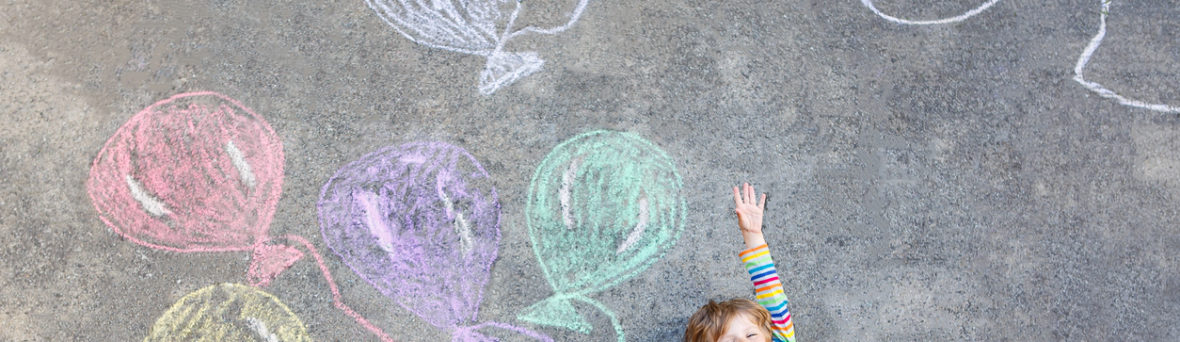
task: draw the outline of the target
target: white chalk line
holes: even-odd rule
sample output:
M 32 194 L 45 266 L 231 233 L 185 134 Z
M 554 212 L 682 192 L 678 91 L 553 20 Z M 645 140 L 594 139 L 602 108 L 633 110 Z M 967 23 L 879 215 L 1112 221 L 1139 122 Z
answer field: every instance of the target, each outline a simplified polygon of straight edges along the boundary
M 621 243 L 616 252 L 616 254 L 621 254 L 638 241 L 646 229 L 649 221 L 649 203 L 646 194 L 641 192 L 640 197 L 638 201 L 639 211 L 637 219 L 638 221 L 636 225 L 625 240 Z
M 453 228 L 459 236 L 460 244 L 464 254 L 469 254 L 473 247 L 472 233 L 470 225 L 461 211 L 456 210 L 450 198 L 446 194 L 443 188 L 443 183 L 445 179 L 449 178 L 449 175 L 444 174 L 440 174 L 437 179 L 437 192 L 439 197 L 444 203 L 446 215 L 450 216 L 454 214 L 456 223 Z
M 581 16 L 589 0 L 580 0 L 570 15 L 570 19 L 566 24 L 551 28 L 542 29 L 531 26 L 526 27 L 514 33 L 508 35 L 504 40 L 510 39 L 522 34 L 531 32 L 541 34 L 551 35 L 562 32 L 572 27 Z M 513 16 L 515 17 L 515 12 Z
M 561 206 L 563 222 L 569 230 L 575 229 L 572 214 L 572 206 L 571 189 L 575 180 L 578 169 L 582 160 L 578 158 L 573 160 L 562 175 L 562 184 L 559 190 L 559 195 Z
M 916 25 L 932 25 L 953 23 L 965 20 L 987 9 L 1001 0 L 990 0 L 983 4 L 958 16 L 940 19 L 930 20 L 911 20 L 894 17 L 884 13 L 877 9 L 873 3 L 873 0 L 861 0 L 862 4 L 870 9 L 875 14 L 885 19 L 899 24 Z
M 256 184 L 256 180 L 251 168 L 247 161 L 246 161 L 243 153 L 234 145 L 232 141 L 228 141 L 225 147 L 227 153 L 230 157 L 232 163 L 238 171 L 243 181 L 248 188 L 253 189 Z
M 549 28 L 530 26 L 514 31 L 513 26 L 523 5 L 523 1 L 518 0 L 501 34 L 495 29 L 496 21 L 503 16 L 497 5 L 504 0 L 430 0 L 429 5 L 422 0 L 366 0 L 367 5 L 398 32 L 415 43 L 455 52 L 484 56 L 489 59 L 479 78 L 479 91 L 485 95 L 490 95 L 500 88 L 541 69 L 544 63 L 535 52 L 507 53 L 502 51 L 505 43 L 515 37 L 527 33 L 552 35 L 570 29 L 580 18 L 589 0 L 580 0 L 569 15 L 570 19 L 565 24 Z
M 280 342 L 279 338 L 274 334 L 270 332 L 264 322 L 254 317 L 247 317 L 246 320 L 250 328 L 256 333 L 258 337 L 262 338 L 266 342 Z
M 521 52 L 519 53 L 497 53 L 489 57 L 484 69 L 480 74 L 479 80 L 480 84 L 478 88 L 481 94 L 490 95 L 500 88 L 538 71 L 543 68 L 544 61 L 534 52 Z
M 379 13 L 379 17 L 401 34 L 413 42 L 435 48 L 468 54 L 486 55 L 487 48 L 479 48 L 480 45 L 486 44 L 492 46 L 491 41 L 466 28 L 460 27 L 457 23 L 447 22 L 436 14 L 431 19 L 427 13 L 412 11 L 405 0 L 395 1 L 401 5 L 396 7 L 391 0 L 365 0 L 370 8 Z M 479 37 L 478 41 L 460 40 L 460 31 L 463 37 Z M 452 35 L 449 37 L 432 37 L 444 33 Z M 493 33 L 488 33 L 494 39 L 498 39 Z M 427 36 L 435 39 L 428 40 Z
M 142 185 L 129 175 L 125 175 L 125 179 L 133 198 L 139 202 L 145 211 L 154 216 L 159 217 L 167 214 L 171 214 L 166 205 L 143 189 Z
M 378 195 L 361 191 L 355 193 L 356 199 L 361 202 L 362 207 L 365 212 L 366 223 L 370 232 L 377 240 L 379 247 L 391 254 L 394 253 L 393 247 L 394 241 L 392 233 L 392 229 L 383 217 L 378 206 Z
M 403 155 L 399 157 L 399 161 L 406 164 L 425 164 L 427 156 L 420 154 L 413 154 L 411 155 Z
M 1088 89 L 1096 93 L 1102 97 L 1114 99 L 1121 104 L 1129 106 L 1167 113 L 1180 113 L 1180 107 L 1171 106 L 1164 104 L 1154 104 L 1125 97 L 1120 95 L 1096 82 L 1084 80 L 1083 72 L 1085 67 L 1101 43 L 1106 33 L 1106 18 L 1113 0 L 1099 0 L 1101 3 L 1100 20 L 1100 24 L 1098 32 L 1090 41 L 1079 57 L 1074 69 L 1075 73 L 1074 80 Z

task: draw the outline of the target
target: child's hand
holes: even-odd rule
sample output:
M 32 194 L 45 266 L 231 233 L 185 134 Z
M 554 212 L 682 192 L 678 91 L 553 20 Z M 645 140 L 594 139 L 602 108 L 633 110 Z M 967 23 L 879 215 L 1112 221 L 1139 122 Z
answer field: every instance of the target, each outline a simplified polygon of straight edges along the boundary
M 733 192 L 735 203 L 735 212 L 738 217 L 739 227 L 744 235 L 749 234 L 761 234 L 764 208 L 765 208 L 766 194 L 762 194 L 761 199 L 756 206 L 755 201 L 756 197 L 753 187 L 746 183 L 743 186 L 745 191 L 740 191 L 738 187 L 733 187 Z

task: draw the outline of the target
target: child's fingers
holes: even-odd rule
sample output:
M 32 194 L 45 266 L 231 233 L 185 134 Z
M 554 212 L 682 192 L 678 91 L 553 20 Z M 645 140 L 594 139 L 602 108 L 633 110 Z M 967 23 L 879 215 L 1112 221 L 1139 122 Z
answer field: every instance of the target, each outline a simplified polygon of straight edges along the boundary
M 745 203 L 752 204 L 754 203 L 753 198 L 753 193 L 752 186 L 747 183 L 745 183 Z
M 761 198 L 759 205 L 759 208 L 763 210 L 765 210 L 765 205 L 767 197 L 768 196 L 764 193 Z
M 739 191 L 737 186 L 733 186 L 733 193 L 735 204 L 735 208 L 741 205 L 741 199 L 739 196 Z

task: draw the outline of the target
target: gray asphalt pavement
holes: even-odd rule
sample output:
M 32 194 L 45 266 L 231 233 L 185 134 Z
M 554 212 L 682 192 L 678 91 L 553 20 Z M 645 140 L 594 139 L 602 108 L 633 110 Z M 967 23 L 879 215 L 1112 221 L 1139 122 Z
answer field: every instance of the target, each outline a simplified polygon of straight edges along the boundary
M 318 249 L 346 304 L 397 341 L 445 341 L 453 335 L 411 309 L 417 302 L 386 297 L 325 242 L 316 208 L 321 189 L 339 168 L 383 147 L 434 140 L 462 147 L 481 164 L 498 194 L 501 237 L 475 322 L 503 322 L 563 341 L 611 341 L 617 338 L 609 316 L 585 302 L 573 306 L 592 328 L 588 334 L 517 319 L 526 308 L 554 294 L 530 242 L 528 211 L 532 175 L 554 147 L 587 131 L 608 130 L 634 133 L 666 152 L 680 174 L 686 210 L 679 239 L 644 272 L 587 296 L 613 311 L 628 341 L 679 341 L 689 314 L 708 300 L 752 296 L 752 289 L 737 258 L 741 245 L 728 188 L 747 180 L 770 194 L 765 230 L 789 296 L 799 341 L 1102 340 L 1163 341 L 1180 339 L 1180 115 L 1135 107 L 1101 96 L 1074 80 L 1078 59 L 1099 29 L 1102 2 L 1005 0 L 962 20 L 934 25 L 906 25 L 880 17 L 859 1 L 590 1 L 578 21 L 561 33 L 520 35 L 501 46 L 505 52 L 535 51 L 542 69 L 483 95 L 479 80 L 488 58 L 412 42 L 362 1 L 124 1 L 7 0 L 0 7 L 0 341 L 142 341 L 166 310 L 188 293 L 219 283 L 248 283 L 251 252 L 175 252 L 139 245 L 111 229 L 86 192 L 91 168 L 109 138 L 144 108 L 177 94 L 208 90 L 235 99 L 268 121 L 284 152 L 281 194 L 268 229 L 270 236 L 299 235 Z M 1106 34 L 1084 70 L 1085 79 L 1141 103 L 1180 107 L 1180 8 L 1175 1 L 1114 1 L 1107 11 Z M 262 289 L 287 306 L 316 341 L 378 340 L 337 306 L 320 270 L 309 253 Z M 985 1 L 874 1 L 881 13 L 912 20 L 954 18 Z M 515 27 L 561 25 L 577 2 L 526 2 Z M 519 333 L 482 329 L 509 341 L 529 340 Z

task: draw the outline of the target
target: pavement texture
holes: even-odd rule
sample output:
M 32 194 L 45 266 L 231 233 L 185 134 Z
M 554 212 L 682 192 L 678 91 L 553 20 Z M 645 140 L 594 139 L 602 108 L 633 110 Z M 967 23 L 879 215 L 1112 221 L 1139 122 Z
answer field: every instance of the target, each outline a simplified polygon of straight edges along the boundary
M 737 254 L 741 248 L 728 188 L 747 180 L 770 194 L 765 231 L 781 273 L 800 341 L 916 340 L 1180 340 L 1180 214 L 1180 116 L 1125 106 L 1097 95 L 1072 80 L 1077 59 L 1098 30 L 1101 1 L 1004 0 L 968 19 L 943 25 L 914 26 L 886 21 L 857 1 L 590 1 L 578 23 L 558 35 L 523 35 L 505 45 L 511 51 L 536 51 L 545 61 L 543 69 L 485 96 L 476 89 L 486 58 L 419 45 L 399 34 L 362 1 L 119 1 L 8 0 L 0 8 L 0 341 L 134 341 L 144 339 L 162 314 L 182 297 L 212 284 L 246 282 L 249 252 L 178 253 L 141 246 L 121 237 L 102 221 L 85 189 L 90 167 L 106 141 L 138 111 L 175 94 L 205 90 L 231 96 L 266 119 L 280 138 L 286 155 L 282 191 L 269 232 L 304 236 L 319 249 L 347 304 L 398 341 L 437 341 L 452 337 L 365 282 L 325 245 L 315 207 L 322 187 L 340 167 L 382 147 L 417 141 L 441 141 L 463 147 L 483 165 L 499 194 L 502 236 L 476 321 L 507 323 L 542 333 L 557 341 L 610 341 L 616 338 L 609 318 L 591 306 L 574 306 L 593 328 L 589 334 L 517 320 L 523 309 L 553 294 L 530 244 L 525 210 L 532 174 L 551 149 L 580 133 L 602 129 L 635 133 L 665 151 L 677 165 L 687 210 L 680 239 L 649 269 L 604 291 L 587 295 L 614 311 L 629 341 L 677 341 L 690 314 L 708 300 L 753 296 Z M 1108 10 L 1107 35 L 1085 70 L 1087 79 L 1144 102 L 1180 105 L 1180 8 L 1172 1 L 1115 1 Z M 335 307 L 319 268 L 306 256 L 263 289 L 288 306 L 316 341 L 360 341 L 378 338 Z M 878 1 L 882 13 L 916 20 L 961 15 L 983 1 Z M 543 25 L 558 24 L 573 2 L 541 4 L 518 20 Z M 492 329 L 489 333 L 515 342 L 526 337 Z

